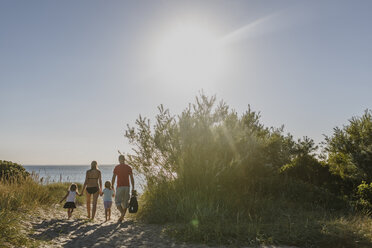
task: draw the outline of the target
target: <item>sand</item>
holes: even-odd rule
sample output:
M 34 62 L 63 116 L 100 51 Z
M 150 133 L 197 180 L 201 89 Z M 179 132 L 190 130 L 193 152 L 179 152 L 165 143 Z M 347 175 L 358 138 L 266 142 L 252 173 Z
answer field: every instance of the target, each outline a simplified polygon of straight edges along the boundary
M 116 223 L 120 213 L 113 205 L 111 220 L 105 223 L 105 219 L 103 204 L 100 197 L 97 207 L 97 213 L 94 221 L 88 221 L 85 205 L 77 207 L 71 219 L 67 219 L 67 214 L 62 208 L 60 204 L 56 204 L 47 210 L 39 209 L 31 219 L 28 226 L 33 229 L 29 237 L 41 242 L 39 247 L 120 247 L 193 247 L 198 248 L 209 247 L 205 245 L 185 244 L 177 243 L 166 235 L 163 231 L 164 227 L 160 225 L 145 224 L 134 220 L 128 212 L 123 223 Z
M 105 223 L 103 203 L 100 197 L 97 208 L 97 214 L 94 221 L 87 220 L 85 205 L 77 207 L 73 214 L 72 219 L 68 220 L 66 212 L 62 208 L 60 204 L 56 204 L 52 206 L 47 210 L 40 209 L 25 223 L 30 232 L 29 236 L 40 243 L 39 247 L 49 248 L 54 247 L 144 247 L 182 247 L 205 248 L 210 246 L 202 244 L 193 244 L 179 243 L 167 236 L 164 232 L 164 226 L 159 225 L 145 224 L 137 221 L 132 218 L 132 214 L 127 213 L 126 217 L 123 223 L 117 223 L 119 213 L 113 206 L 111 220 Z M 261 246 L 264 247 L 275 247 L 273 246 Z M 284 246 L 279 247 L 284 248 Z

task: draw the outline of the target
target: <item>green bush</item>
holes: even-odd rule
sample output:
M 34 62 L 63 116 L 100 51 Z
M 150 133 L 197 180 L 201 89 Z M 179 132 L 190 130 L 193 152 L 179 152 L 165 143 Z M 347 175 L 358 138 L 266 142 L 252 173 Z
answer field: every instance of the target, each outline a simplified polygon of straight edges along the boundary
M 13 180 L 11 181 L 17 180 L 20 178 L 24 178 L 28 176 L 29 176 L 29 174 L 25 169 L 24 167 L 16 163 L 10 162 L 11 161 L 0 160 L 0 179 L 5 180 Z
M 137 127 L 127 127 L 126 136 L 134 147 L 134 154 L 128 156 L 129 162 L 140 172 L 145 175 L 147 181 L 150 185 L 160 180 L 170 181 L 176 179 L 191 188 L 208 187 L 218 185 L 221 181 L 233 183 L 237 180 L 248 181 L 255 175 L 265 176 L 290 161 L 290 157 L 293 144 L 292 137 L 288 135 L 283 135 L 283 128 L 266 128 L 259 121 L 260 115 L 249 108 L 240 118 L 235 111 L 229 109 L 227 105 L 223 103 L 216 105 L 216 98 L 203 95 L 196 99 L 196 103 L 186 108 L 178 118 L 171 116 L 169 111 L 160 106 L 155 125 L 151 127 L 150 121 L 146 118 L 140 117 L 136 122 Z
M 290 134 L 283 134 L 283 128 L 267 128 L 260 121 L 260 115 L 249 108 L 241 117 L 222 102 L 216 105 L 216 98 L 202 95 L 178 116 L 173 116 L 161 105 L 153 127 L 148 119 L 141 116 L 137 119 L 135 127 L 128 127 L 125 135 L 133 146 L 133 154 L 128 155 L 128 162 L 147 178 L 147 187 L 141 199 L 143 203 L 138 215 L 141 219 L 154 223 L 171 223 L 170 233 L 183 240 L 192 240 L 206 243 L 247 245 L 285 243 L 290 245 L 311 246 L 324 246 L 336 240 L 341 240 L 350 247 L 355 247 L 354 240 L 340 239 L 341 234 L 323 233 L 328 223 L 335 223 L 337 219 L 345 215 L 349 205 L 341 197 L 322 187 L 330 175 L 328 169 L 311 154 L 315 148 L 309 138 L 295 143 Z M 287 164 L 293 164 L 285 169 L 291 176 L 279 172 L 280 168 Z M 333 232 L 340 229 L 333 226 L 329 229 Z M 324 173 L 324 178 L 317 174 Z
M 324 185 L 332 181 L 332 175 L 329 170 L 328 166 L 318 161 L 315 157 L 308 155 L 304 155 L 295 158 L 288 164 L 281 168 L 281 173 L 315 185 L 320 186 Z
M 366 110 L 364 114 L 360 117 L 354 117 L 350 119 L 348 125 L 343 126 L 342 128 L 336 127 L 333 132 L 332 136 L 326 137 L 326 145 L 325 150 L 328 155 L 328 161 L 333 171 L 339 174 L 344 178 L 347 177 L 358 181 L 359 183 L 363 180 L 372 181 L 372 113 L 370 110 Z
M 369 184 L 364 181 L 357 187 L 357 192 L 358 202 L 359 206 L 363 207 L 363 208 L 368 210 L 372 210 L 372 183 Z

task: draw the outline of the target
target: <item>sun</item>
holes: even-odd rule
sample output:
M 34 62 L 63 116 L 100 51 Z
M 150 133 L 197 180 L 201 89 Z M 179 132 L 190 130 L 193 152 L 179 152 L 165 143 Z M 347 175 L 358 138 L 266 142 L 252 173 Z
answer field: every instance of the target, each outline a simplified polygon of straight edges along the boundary
M 219 44 L 218 36 L 212 33 L 210 28 L 204 27 L 195 23 L 181 23 L 161 33 L 155 41 L 150 55 L 150 68 L 153 75 L 162 81 L 168 84 L 184 84 L 188 85 L 192 84 L 201 86 L 212 83 L 219 78 L 224 70 L 224 55 L 223 50 Z

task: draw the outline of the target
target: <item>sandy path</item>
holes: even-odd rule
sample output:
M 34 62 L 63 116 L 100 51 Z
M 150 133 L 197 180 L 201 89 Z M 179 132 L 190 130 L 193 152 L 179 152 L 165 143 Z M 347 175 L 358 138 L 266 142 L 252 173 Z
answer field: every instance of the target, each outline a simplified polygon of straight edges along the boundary
M 97 213 L 95 221 L 88 221 L 86 217 L 86 210 L 85 205 L 77 207 L 73 214 L 73 218 L 69 221 L 66 214 L 59 204 L 54 205 L 48 211 L 40 210 L 31 219 L 30 225 L 33 229 L 31 236 L 33 239 L 42 241 L 40 247 L 193 247 L 198 248 L 209 247 L 205 245 L 200 245 L 180 244 L 166 236 L 163 232 L 163 227 L 159 225 L 144 224 L 137 222 L 130 218 L 131 214 L 127 213 L 125 221 L 119 225 L 116 221 L 120 213 L 113 206 L 112 211 L 111 221 L 105 222 L 104 210 L 102 200 L 98 200 Z
M 67 214 L 62 210 L 61 205 L 56 204 L 46 211 L 41 209 L 31 217 L 31 221 L 27 223 L 30 230 L 32 229 L 30 237 L 41 242 L 39 247 L 49 248 L 54 247 L 114 247 L 182 247 L 205 248 L 210 246 L 194 244 L 177 243 L 163 233 L 163 227 L 159 225 L 144 224 L 136 221 L 130 218 L 131 214 L 127 213 L 125 221 L 119 225 L 116 221 L 120 213 L 113 206 L 112 211 L 111 221 L 105 222 L 104 210 L 102 201 L 100 197 L 97 208 L 97 213 L 95 221 L 88 221 L 86 218 L 86 210 L 85 206 L 80 206 L 74 211 L 72 220 L 67 220 Z M 274 246 L 261 246 L 264 247 L 270 247 L 274 248 Z M 279 248 L 291 248 L 282 246 Z

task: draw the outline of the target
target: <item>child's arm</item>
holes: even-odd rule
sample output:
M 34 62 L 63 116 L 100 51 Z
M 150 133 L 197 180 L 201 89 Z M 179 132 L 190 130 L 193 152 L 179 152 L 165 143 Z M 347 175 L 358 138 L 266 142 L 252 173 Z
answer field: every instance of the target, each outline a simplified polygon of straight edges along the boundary
M 64 197 L 60 202 L 61 203 L 66 199 L 69 193 L 68 190 L 66 194 Z
M 101 197 L 104 193 L 103 191 L 100 191 L 99 195 L 100 194 Z
M 112 196 L 115 197 L 115 190 L 113 188 L 113 191 Z
M 82 196 L 82 193 L 79 193 L 78 188 L 76 191 L 77 195 Z

